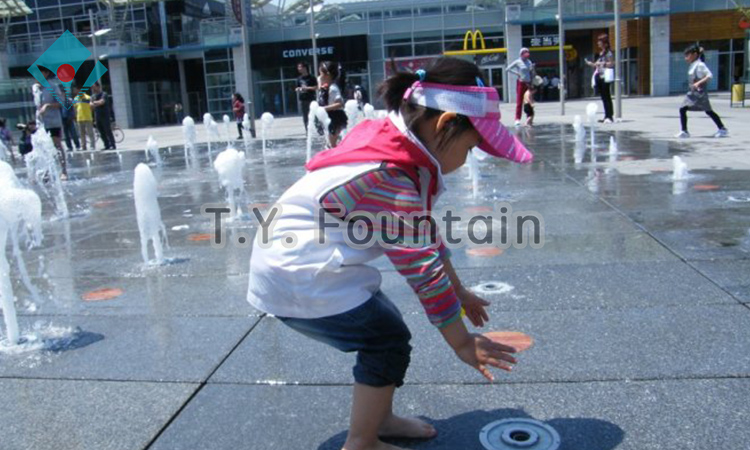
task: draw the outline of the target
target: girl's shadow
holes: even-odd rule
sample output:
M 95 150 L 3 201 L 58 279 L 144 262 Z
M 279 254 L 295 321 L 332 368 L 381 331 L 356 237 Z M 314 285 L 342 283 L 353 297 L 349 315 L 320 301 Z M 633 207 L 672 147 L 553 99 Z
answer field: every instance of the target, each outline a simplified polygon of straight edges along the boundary
M 405 440 L 388 440 L 389 443 L 409 449 L 420 450 L 485 450 L 479 440 L 479 433 L 484 426 L 494 421 L 512 418 L 534 419 L 522 410 L 514 409 L 500 409 L 492 411 L 474 411 L 442 420 L 425 419 L 438 429 L 438 436 L 434 439 L 427 441 Z M 551 426 L 559 433 L 562 443 L 559 450 L 614 450 L 622 441 L 625 433 L 620 427 L 609 422 L 597 419 L 579 418 L 560 418 L 544 422 Z M 332 437 L 318 447 L 318 450 L 340 450 L 345 442 L 346 430 Z

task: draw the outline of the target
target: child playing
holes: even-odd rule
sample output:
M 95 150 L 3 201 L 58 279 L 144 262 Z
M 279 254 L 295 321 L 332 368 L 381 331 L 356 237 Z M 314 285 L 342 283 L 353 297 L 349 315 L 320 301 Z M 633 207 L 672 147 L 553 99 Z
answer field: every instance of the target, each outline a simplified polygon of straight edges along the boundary
M 330 121 L 328 138 L 329 140 L 328 145 L 331 149 L 337 145 L 340 133 L 347 125 L 348 120 L 344 108 L 345 100 L 342 93 L 342 86 L 345 86 L 345 74 L 342 67 L 331 61 L 322 61 L 319 67 L 319 87 L 317 98 L 319 106 L 327 111 Z
M 705 58 L 703 48 L 696 44 L 687 48 L 684 53 L 686 62 L 690 65 L 688 72 L 688 81 L 689 91 L 686 96 L 680 109 L 681 127 L 681 132 L 675 136 L 678 138 L 689 138 L 690 134 L 687 127 L 688 120 L 687 115 L 687 111 L 703 111 L 712 119 L 719 130 L 714 135 L 715 138 L 722 138 L 728 136 L 728 131 L 725 127 L 720 117 L 714 112 L 710 103 L 709 97 L 706 86 L 713 75 L 704 62 Z
M 36 120 L 30 120 L 27 124 L 23 125 L 19 124 L 18 127 L 22 132 L 19 141 L 19 152 L 22 157 L 29 153 L 33 150 L 32 141 L 32 136 L 37 130 L 37 124 Z
M 535 113 L 534 104 L 534 96 L 537 91 L 537 86 L 533 83 L 529 88 L 524 95 L 523 104 L 523 108 L 526 115 L 527 115 L 526 126 L 533 127 L 533 122 Z
M 487 322 L 486 302 L 462 285 L 451 264 L 448 251 L 435 235 L 415 225 L 409 213 L 428 214 L 444 189 L 443 175 L 456 171 L 464 164 L 469 151 L 476 146 L 490 154 L 523 163 L 532 161 L 533 155 L 501 125 L 497 90 L 484 87 L 481 71 L 473 63 L 453 58 L 437 58 L 428 69 L 410 73 L 398 73 L 379 87 L 390 114 L 386 119 L 364 121 L 352 130 L 338 147 L 320 153 L 306 165 L 309 172 L 284 193 L 276 205 L 280 207 L 268 245 L 255 244 L 251 257 L 248 300 L 255 308 L 273 315 L 294 330 L 345 352 L 358 352 L 353 374 L 355 379 L 349 431 L 344 450 L 399 450 L 381 441 L 379 437 L 432 438 L 438 432 L 420 419 L 398 417 L 391 412 L 395 388 L 402 386 L 410 358 L 410 333 L 398 308 L 379 290 L 381 277 L 378 270 L 365 264 L 385 254 L 411 285 L 430 319 L 459 358 L 491 381 L 490 367 L 511 371 L 514 348 L 494 342 L 483 335 L 469 333 L 461 317 L 461 308 L 476 327 Z M 397 239 L 365 248 L 347 245 L 344 228 L 359 214 L 383 214 L 408 227 L 407 233 L 420 233 L 419 246 Z M 325 215 L 343 227 L 325 229 L 325 244 L 321 244 L 318 218 Z M 377 226 L 371 228 L 385 237 L 391 229 Z M 291 246 L 288 233 L 293 233 L 297 241 Z

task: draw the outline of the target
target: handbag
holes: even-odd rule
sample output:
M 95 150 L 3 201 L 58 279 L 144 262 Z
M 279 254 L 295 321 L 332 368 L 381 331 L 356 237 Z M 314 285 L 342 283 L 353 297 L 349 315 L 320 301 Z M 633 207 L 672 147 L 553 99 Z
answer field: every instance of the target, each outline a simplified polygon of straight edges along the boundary
M 614 80 L 615 76 L 615 72 L 613 68 L 605 68 L 604 73 L 604 79 L 605 83 L 612 83 L 616 80 Z

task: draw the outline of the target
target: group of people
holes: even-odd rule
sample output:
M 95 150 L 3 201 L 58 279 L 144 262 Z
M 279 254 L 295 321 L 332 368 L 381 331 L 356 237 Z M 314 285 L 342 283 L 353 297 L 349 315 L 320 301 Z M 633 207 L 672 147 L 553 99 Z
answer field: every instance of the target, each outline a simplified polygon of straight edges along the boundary
M 299 75 L 296 89 L 301 107 L 303 121 L 306 131 L 309 125 L 308 120 L 311 101 L 317 101 L 318 105 L 327 112 L 330 119 L 328 130 L 328 146 L 332 148 L 337 145 L 341 132 L 346 128 L 348 121 L 344 108 L 347 96 L 345 91 L 346 85 L 346 74 L 341 65 L 331 61 L 324 61 L 319 64 L 317 78 L 311 74 L 307 63 L 303 62 L 298 63 L 297 68 Z M 351 97 L 356 100 L 361 110 L 367 101 L 366 91 L 358 85 L 352 88 Z M 323 134 L 322 124 L 316 124 L 319 133 Z
M 17 125 L 22 132 L 18 145 L 19 153 L 23 156 L 33 151 L 32 136 L 37 132 L 38 124 L 42 125 L 51 138 L 57 150 L 61 168 L 61 180 L 67 180 L 67 161 L 62 142 L 64 136 L 68 151 L 79 150 L 87 151 L 90 144 L 92 150 L 96 151 L 96 140 L 94 132 L 95 125 L 104 144 L 104 150 L 115 150 L 116 146 L 111 126 L 109 97 L 98 82 L 91 87 L 91 96 L 74 85 L 70 88 L 73 95 L 72 104 L 67 104 L 65 95 L 61 86 L 52 71 L 44 67 L 39 67 L 48 85 L 47 87 L 37 83 L 32 87 L 36 109 L 36 117 L 25 124 Z M 13 148 L 15 143 L 10 132 L 5 126 L 5 119 L 0 124 L 0 134 L 14 161 Z
M 689 65 L 688 74 L 688 93 L 680 109 L 681 131 L 675 137 L 680 138 L 690 138 L 687 126 L 687 111 L 704 111 L 714 122 L 719 130 L 713 136 L 719 138 L 728 136 L 728 132 L 721 119 L 712 108 L 706 87 L 713 75 L 705 63 L 704 49 L 696 43 L 687 48 L 684 53 L 686 61 Z M 522 48 L 519 57 L 507 67 L 507 72 L 517 75 L 515 125 L 520 127 L 523 112 L 527 115 L 526 125 L 532 126 L 535 114 L 534 103 L 534 96 L 539 86 L 543 83 L 537 74 L 528 49 Z M 615 60 L 608 34 L 602 34 L 597 38 L 598 52 L 595 61 L 585 60 L 586 64 L 594 69 L 592 85 L 601 97 L 604 109 L 604 117 L 598 122 L 608 124 L 614 123 L 614 109 L 610 85 L 615 82 L 614 72 Z

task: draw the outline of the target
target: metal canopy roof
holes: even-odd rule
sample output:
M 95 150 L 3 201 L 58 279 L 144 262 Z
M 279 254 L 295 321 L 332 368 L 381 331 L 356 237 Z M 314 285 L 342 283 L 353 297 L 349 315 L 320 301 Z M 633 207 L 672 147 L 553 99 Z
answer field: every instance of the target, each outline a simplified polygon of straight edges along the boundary
M 113 7 L 123 6 L 127 6 L 131 4 L 152 3 L 159 1 L 160 0 L 98 0 L 102 3 L 108 6 Z
M 23 16 L 31 14 L 32 10 L 27 6 L 23 0 L 0 0 L 0 18 L 6 18 L 19 16 Z

